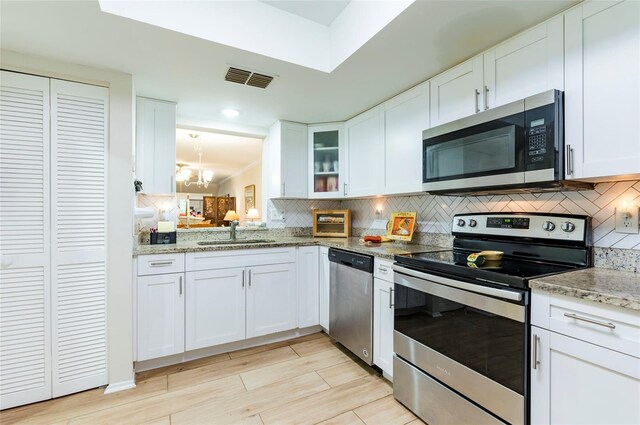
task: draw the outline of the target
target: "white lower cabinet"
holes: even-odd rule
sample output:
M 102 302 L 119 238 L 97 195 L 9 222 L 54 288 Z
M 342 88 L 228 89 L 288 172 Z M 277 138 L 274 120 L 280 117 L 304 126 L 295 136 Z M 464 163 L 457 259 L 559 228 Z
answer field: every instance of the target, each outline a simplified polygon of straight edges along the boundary
M 374 364 L 381 368 L 388 378 L 392 378 L 393 374 L 393 341 L 394 319 L 393 297 L 394 279 L 391 262 L 377 259 L 374 260 L 374 284 L 373 339 L 374 343 L 373 354 Z
M 245 268 L 231 268 L 226 269 L 192 272 L 186 272 L 186 350 L 192 350 L 241 340 L 245 338 Z
M 374 278 L 374 358 L 374 364 L 381 368 L 390 378 L 394 375 L 392 370 L 393 360 L 393 283 L 378 278 Z
M 318 325 L 320 323 L 319 312 L 319 253 L 318 246 L 298 247 L 297 258 L 298 318 L 298 325 L 300 328 Z
M 250 338 L 297 328 L 297 307 L 296 274 L 295 264 L 279 264 L 251 267 L 247 267 L 246 316 L 246 337 Z
M 184 273 L 173 273 L 138 277 L 137 312 L 137 339 L 138 361 L 161 357 L 184 352 L 185 348 L 184 332 L 185 328 L 185 308 Z
M 636 311 L 559 295 L 533 290 L 531 299 L 532 311 L 530 370 L 531 376 L 531 424 L 640 424 L 640 317 Z
M 538 350 L 532 355 L 531 376 L 531 424 L 640 424 L 640 359 L 534 326 L 532 330 L 532 349 Z
M 319 247 L 319 318 L 320 324 L 328 333 L 329 329 L 329 314 L 330 292 L 330 266 L 327 247 Z

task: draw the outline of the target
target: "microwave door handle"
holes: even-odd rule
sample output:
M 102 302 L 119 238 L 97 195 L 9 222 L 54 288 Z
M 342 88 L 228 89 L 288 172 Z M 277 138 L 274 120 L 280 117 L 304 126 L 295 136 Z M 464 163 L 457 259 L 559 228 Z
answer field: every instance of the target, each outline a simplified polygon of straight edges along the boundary
M 420 272 L 395 265 L 392 265 L 393 270 L 399 273 L 441 284 L 476 293 L 493 296 L 504 299 L 516 301 L 522 301 L 522 293 L 478 285 L 434 275 Z

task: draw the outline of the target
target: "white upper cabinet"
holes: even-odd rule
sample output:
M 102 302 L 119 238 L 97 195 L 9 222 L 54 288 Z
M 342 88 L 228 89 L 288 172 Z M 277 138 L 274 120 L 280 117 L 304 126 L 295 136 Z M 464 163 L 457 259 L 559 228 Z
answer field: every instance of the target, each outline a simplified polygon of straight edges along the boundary
M 347 154 L 343 137 L 344 123 L 330 123 L 332 124 L 310 125 L 308 129 L 309 162 L 308 197 L 312 199 L 327 198 L 331 199 L 342 198 L 347 195 L 347 182 L 345 178 L 346 174 Z
M 485 110 L 515 101 L 552 89 L 564 90 L 563 61 L 563 16 L 558 16 L 519 35 L 510 39 L 484 54 L 484 84 L 482 88 L 482 103 Z
M 596 1 L 586 3 L 565 13 L 565 142 L 570 153 L 566 170 L 567 178 L 592 180 L 621 175 L 631 178 L 637 178 L 640 172 L 640 2 L 635 1 L 613 2 Z
M 175 179 L 176 159 L 176 103 L 140 97 L 137 97 L 136 118 L 136 178 L 143 182 L 143 192 L 150 194 L 174 194 L 176 185 Z
M 481 91 L 483 87 L 483 56 L 478 56 L 442 73 L 430 80 L 431 104 L 431 127 L 435 126 L 477 113 L 484 109 L 483 98 Z
M 381 117 L 381 107 L 376 107 L 357 116 L 346 122 L 345 127 L 347 151 L 347 170 L 348 174 L 347 185 L 343 195 L 352 197 L 377 195 L 383 193 L 385 156 L 383 123 Z
M 269 172 L 265 177 L 268 183 L 270 198 L 307 198 L 308 190 L 307 178 L 308 174 L 308 159 L 307 125 L 283 121 L 279 121 L 271 126 L 265 147 L 268 151 L 268 168 Z
M 384 138 L 384 185 L 383 194 L 396 194 L 422 192 L 422 131 L 429 128 L 429 82 L 419 85 L 389 100 L 382 105 L 382 110 Z

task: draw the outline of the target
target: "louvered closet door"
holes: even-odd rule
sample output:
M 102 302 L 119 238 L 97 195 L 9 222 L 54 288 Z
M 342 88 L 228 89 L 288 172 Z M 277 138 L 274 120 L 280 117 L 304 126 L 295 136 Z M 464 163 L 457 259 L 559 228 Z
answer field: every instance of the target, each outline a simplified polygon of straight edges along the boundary
M 0 77 L 0 409 L 51 398 L 50 293 L 49 155 L 49 79 L 2 71 Z
M 51 130 L 52 152 L 51 176 L 52 192 L 52 333 L 53 397 L 107 384 L 106 283 L 106 187 L 107 168 L 106 159 L 108 111 L 108 89 L 99 87 L 51 79 Z

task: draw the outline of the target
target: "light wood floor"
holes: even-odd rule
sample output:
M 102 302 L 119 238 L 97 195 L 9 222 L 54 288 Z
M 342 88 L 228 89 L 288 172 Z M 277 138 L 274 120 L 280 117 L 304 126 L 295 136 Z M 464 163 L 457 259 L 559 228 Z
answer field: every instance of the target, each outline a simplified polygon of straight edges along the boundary
M 391 385 L 374 371 L 333 343 L 325 334 L 319 333 L 292 340 L 215 356 L 137 374 L 136 389 L 105 395 L 102 389 L 96 389 L 52 400 L 7 410 L 0 412 L 0 424 L 145 424 L 149 425 L 188 424 L 244 424 L 248 425 L 293 424 L 307 424 L 340 425 L 349 424 L 386 425 L 423 424 L 416 417 L 393 398 Z

